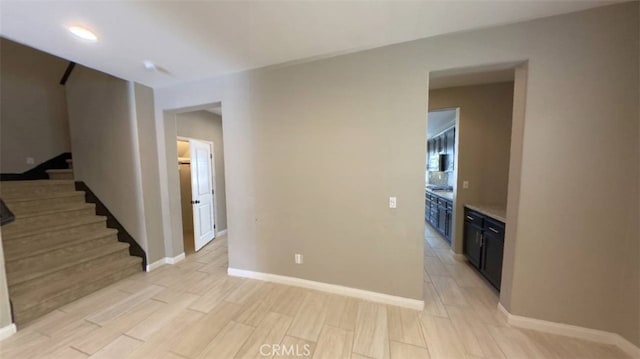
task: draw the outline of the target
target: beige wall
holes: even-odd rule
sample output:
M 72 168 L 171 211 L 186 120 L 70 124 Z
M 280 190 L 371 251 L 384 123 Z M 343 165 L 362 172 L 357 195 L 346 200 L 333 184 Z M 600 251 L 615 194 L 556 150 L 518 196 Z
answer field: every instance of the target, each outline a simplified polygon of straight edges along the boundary
M 193 209 L 191 202 L 192 198 L 191 175 L 191 169 L 189 165 L 179 164 L 180 188 L 180 193 L 182 212 L 183 235 L 188 235 L 193 238 Z M 181 158 L 190 158 L 190 153 L 189 142 L 185 141 L 177 141 L 178 155 Z M 194 240 L 191 237 L 189 240 Z
M 513 82 L 504 83 L 461 87 L 433 90 L 429 92 L 429 110 L 460 107 L 459 122 L 457 129 L 457 182 L 455 186 L 455 201 L 453 249 L 457 253 L 462 253 L 463 247 L 462 239 L 464 219 L 464 204 L 479 204 L 500 206 L 506 208 L 509 168 L 513 95 Z M 463 185 L 464 180 L 469 181 L 469 188 L 464 190 Z
M 69 62 L 59 58 L 2 38 L 0 38 L 0 128 L 0 173 L 21 173 L 30 169 L 41 163 L 70 150 L 69 128 L 65 98 L 65 87 L 58 84 Z M 26 157 L 34 157 L 34 164 L 27 164 Z
M 518 240 L 517 233 L 519 216 L 518 216 L 520 205 L 520 190 L 522 178 L 522 157 L 525 115 L 526 106 L 528 67 L 526 63 L 515 67 L 513 97 L 513 108 L 511 132 L 511 141 L 508 183 L 507 206 L 507 226 L 505 232 L 505 243 L 503 251 L 503 268 L 501 285 L 500 302 L 508 311 L 512 311 L 511 306 L 511 290 L 513 283 L 513 269 L 515 265 L 515 252 Z
M 4 328 L 12 324 L 13 321 L 11 315 L 9 297 L 6 276 L 3 249 L 2 245 L 0 245 L 0 329 Z M 2 243 L 1 232 L 0 233 L 0 243 Z
M 224 144 L 222 122 L 221 116 L 202 110 L 176 114 L 177 135 L 179 136 L 210 141 L 214 143 L 215 179 L 216 207 L 215 224 L 216 222 L 216 231 L 226 230 L 227 226 L 226 205 L 225 171 L 224 162 Z
M 522 61 L 529 61 L 522 141 L 522 168 L 518 208 L 508 208 L 508 218 L 517 215 L 517 228 L 511 229 L 517 242 L 507 269 L 511 276 L 508 303 L 513 314 L 616 332 L 639 345 L 639 337 L 638 250 L 639 235 L 637 194 L 639 157 L 638 100 L 638 2 L 630 2 L 542 20 L 430 38 L 297 65 L 257 70 L 156 91 L 156 122 L 160 128 L 160 158 L 175 152 L 175 139 L 163 141 L 167 132 L 175 131 L 164 111 L 222 101 L 225 138 L 230 266 L 327 282 L 413 298 L 421 298 L 422 274 L 422 243 L 427 83 L 429 71 Z M 161 196 L 172 199 L 171 186 L 177 187 L 177 178 L 163 162 L 160 181 L 168 180 Z M 295 266 L 292 259 L 294 252 L 305 253 L 305 265 Z M 386 207 L 389 195 L 398 196 L 398 208 L 392 211 Z M 174 241 L 172 225 L 164 227 L 166 242 Z M 166 207 L 162 217 L 169 223 L 170 207 Z
M 166 251 L 162 242 L 156 239 L 163 237 L 162 218 L 162 204 L 160 192 L 158 160 L 158 148 L 156 128 L 154 120 L 154 94 L 151 88 L 135 83 L 133 86 L 135 102 L 135 109 L 134 118 L 137 128 L 136 136 L 132 139 L 139 152 L 140 164 L 139 171 L 141 171 L 140 176 L 143 197 L 145 233 L 147 238 L 155 239 L 148 241 L 143 239 L 147 246 L 145 250 L 150 263 L 158 260 L 165 256 Z
M 144 201 L 142 187 L 142 179 L 135 102 L 134 87 L 132 83 L 81 66 L 77 66 L 67 85 L 67 98 L 71 131 L 72 145 L 74 156 L 74 174 L 76 180 L 85 182 L 131 235 L 147 252 L 147 256 L 150 262 L 156 259 L 152 256 L 147 247 L 147 227 L 153 224 L 151 216 L 145 221 Z M 152 149 L 145 160 L 153 161 Z M 147 117 L 147 123 L 154 124 Z M 147 190 L 152 194 L 150 186 Z

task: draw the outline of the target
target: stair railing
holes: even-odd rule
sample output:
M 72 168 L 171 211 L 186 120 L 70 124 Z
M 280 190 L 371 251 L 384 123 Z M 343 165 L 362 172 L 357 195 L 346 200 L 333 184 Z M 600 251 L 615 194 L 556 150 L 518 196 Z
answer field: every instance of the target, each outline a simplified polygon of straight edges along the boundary
M 15 216 L 14 215 L 6 205 L 2 199 L 0 197 L 0 226 L 13 222 L 15 220 Z

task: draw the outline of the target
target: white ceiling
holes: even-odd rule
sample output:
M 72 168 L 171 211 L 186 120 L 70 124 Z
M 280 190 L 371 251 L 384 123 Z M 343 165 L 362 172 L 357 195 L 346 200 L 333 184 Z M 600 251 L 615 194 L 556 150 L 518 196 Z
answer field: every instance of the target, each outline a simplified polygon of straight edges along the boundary
M 456 121 L 457 113 L 456 109 L 446 109 L 442 110 L 430 111 L 428 114 L 428 121 L 427 138 L 430 138 L 440 133 L 446 129 L 454 125 Z
M 219 116 L 222 116 L 221 110 L 221 106 L 216 106 L 218 107 L 214 107 L 206 109 L 205 111 L 207 111 L 211 113 L 215 114 Z
M 515 75 L 515 66 L 509 66 L 509 68 L 504 69 L 492 70 L 477 68 L 476 71 L 470 72 L 465 72 L 463 71 L 448 75 L 440 74 L 430 76 L 429 85 L 430 90 L 464 86 L 506 82 L 514 81 Z
M 0 34 L 7 38 L 122 78 L 157 87 L 286 62 L 334 55 L 442 34 L 515 22 L 581 10 L 606 4 L 610 2 L 580 0 L 574 1 L 352 1 L 345 2 L 309 1 L 163 1 L 29 1 L 1 0 L 0 5 Z M 100 39 L 96 44 L 84 43 L 73 38 L 64 27 L 71 24 L 82 24 L 94 30 Z M 155 62 L 163 71 L 147 72 L 141 64 L 145 59 Z

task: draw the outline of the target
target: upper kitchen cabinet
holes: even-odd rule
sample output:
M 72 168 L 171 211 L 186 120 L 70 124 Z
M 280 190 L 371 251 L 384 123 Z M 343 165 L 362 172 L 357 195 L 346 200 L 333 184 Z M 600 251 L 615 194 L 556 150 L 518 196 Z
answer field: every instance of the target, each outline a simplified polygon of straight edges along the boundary
M 438 171 L 449 172 L 454 170 L 455 164 L 455 127 L 453 127 L 432 138 L 427 140 L 427 170 L 432 171 Z
M 447 154 L 447 158 L 446 162 L 445 171 L 453 171 L 455 166 L 455 126 L 445 132 L 443 136 L 444 136 L 445 140 L 444 141 L 446 145 L 445 152 Z

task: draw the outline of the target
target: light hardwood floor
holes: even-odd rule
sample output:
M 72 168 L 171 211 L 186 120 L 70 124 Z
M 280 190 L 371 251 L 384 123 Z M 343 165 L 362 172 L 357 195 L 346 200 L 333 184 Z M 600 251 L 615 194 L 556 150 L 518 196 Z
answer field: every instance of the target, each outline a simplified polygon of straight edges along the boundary
M 466 264 L 453 260 L 448 245 L 428 228 L 425 232 L 425 272 L 424 293 L 425 307 L 422 312 L 294 287 L 227 276 L 227 238 L 220 238 L 178 264 L 136 275 L 59 309 L 24 327 L 15 335 L 0 343 L 0 355 L 3 359 L 24 358 L 262 358 L 274 344 L 293 351 L 274 353 L 273 358 L 302 357 L 335 359 L 340 358 L 619 358 L 627 357 L 615 347 L 570 338 L 511 328 L 497 311 L 497 294 Z

